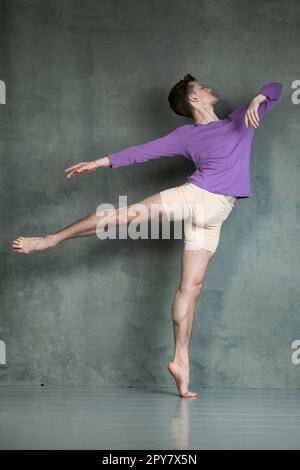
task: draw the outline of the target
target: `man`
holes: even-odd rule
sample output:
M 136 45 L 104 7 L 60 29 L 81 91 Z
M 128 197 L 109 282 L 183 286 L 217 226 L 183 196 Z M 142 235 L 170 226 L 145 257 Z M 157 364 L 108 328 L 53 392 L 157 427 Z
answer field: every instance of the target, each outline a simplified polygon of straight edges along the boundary
M 188 74 L 173 87 L 168 96 L 170 106 L 176 114 L 191 118 L 193 122 L 179 127 L 164 136 L 141 145 L 132 146 L 118 152 L 108 154 L 92 162 L 81 162 L 65 170 L 68 178 L 83 173 L 89 173 L 105 167 L 118 168 L 162 157 L 181 155 L 193 161 L 196 169 L 182 186 L 167 189 L 146 198 L 138 203 L 109 212 L 104 215 L 93 213 L 58 232 L 42 237 L 19 237 L 13 243 L 13 251 L 17 253 L 28 253 L 44 250 L 53 247 L 67 239 L 93 235 L 113 219 L 115 224 L 120 225 L 126 224 L 134 220 L 141 223 L 163 215 L 169 220 L 185 218 L 190 222 L 185 230 L 181 277 L 172 306 L 172 316 L 174 331 L 174 356 L 167 367 L 175 380 L 180 396 L 189 398 L 197 396 L 197 392 L 189 392 L 189 349 L 196 304 L 199 297 L 208 265 L 218 246 L 222 224 L 230 214 L 237 199 L 251 197 L 250 166 L 251 147 L 254 131 L 267 111 L 278 100 L 283 86 L 278 82 L 271 82 L 263 86 L 252 100 L 237 108 L 224 119 L 219 119 L 213 109 L 220 99 L 208 88 L 199 83 L 192 75 Z M 189 209 L 185 215 L 174 212 L 172 208 L 175 203 L 180 208 L 187 204 Z M 141 203 L 147 210 L 136 218 Z

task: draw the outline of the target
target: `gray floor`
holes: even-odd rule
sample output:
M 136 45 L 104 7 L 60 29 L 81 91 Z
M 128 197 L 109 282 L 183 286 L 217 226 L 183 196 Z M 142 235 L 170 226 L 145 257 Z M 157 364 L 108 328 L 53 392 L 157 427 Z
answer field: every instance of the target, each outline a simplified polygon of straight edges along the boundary
M 108 389 L 85 388 L 23 387 L 0 387 L 0 449 L 7 449 L 185 449 L 300 449 L 300 391 L 207 389 L 201 392 L 197 399 L 182 399 L 178 397 L 175 390 L 167 388 L 159 389 L 116 388 Z

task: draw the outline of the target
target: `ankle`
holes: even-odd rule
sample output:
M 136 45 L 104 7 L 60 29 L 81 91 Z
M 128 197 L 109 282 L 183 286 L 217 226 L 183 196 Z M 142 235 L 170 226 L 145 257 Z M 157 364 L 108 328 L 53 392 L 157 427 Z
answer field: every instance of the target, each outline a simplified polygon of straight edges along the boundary
M 51 234 L 46 236 L 45 235 L 45 240 L 46 240 L 49 247 L 55 247 L 59 242 L 58 238 L 55 234 Z
M 188 358 L 184 358 L 178 357 L 175 356 L 172 360 L 172 362 L 173 362 L 179 366 L 182 367 L 187 367 L 185 368 L 189 367 L 189 360 Z

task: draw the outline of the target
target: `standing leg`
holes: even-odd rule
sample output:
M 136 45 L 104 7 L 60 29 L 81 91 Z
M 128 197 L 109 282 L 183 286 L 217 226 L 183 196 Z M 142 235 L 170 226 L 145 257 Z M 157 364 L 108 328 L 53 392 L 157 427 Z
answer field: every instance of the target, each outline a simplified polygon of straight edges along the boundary
M 172 306 L 172 315 L 174 335 L 174 357 L 167 367 L 174 378 L 180 395 L 187 398 L 197 396 L 197 392 L 189 392 L 189 349 L 196 306 L 203 284 L 208 265 L 213 255 L 211 251 L 201 248 L 197 250 L 187 250 L 185 242 L 182 257 L 182 263 L 180 283 L 175 295 Z
M 97 233 L 101 222 L 101 230 L 104 230 L 106 225 L 114 223 L 117 225 L 129 224 L 134 218 L 136 223 L 146 221 L 157 217 L 161 218 L 163 213 L 162 204 L 160 193 L 157 193 L 146 198 L 139 202 L 126 207 L 122 207 L 117 209 L 112 209 L 105 212 L 105 215 L 97 215 L 97 213 L 93 213 L 65 228 L 55 233 L 42 237 L 18 237 L 12 244 L 13 251 L 17 253 L 30 253 L 34 251 L 41 251 L 53 247 L 67 239 L 75 238 L 93 235 Z M 139 217 L 140 204 L 145 208 L 142 215 Z

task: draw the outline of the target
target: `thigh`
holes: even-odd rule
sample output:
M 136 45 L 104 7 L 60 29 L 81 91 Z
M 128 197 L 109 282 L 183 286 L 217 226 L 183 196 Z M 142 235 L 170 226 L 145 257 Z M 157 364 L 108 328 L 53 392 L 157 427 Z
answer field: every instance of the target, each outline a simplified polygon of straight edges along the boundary
M 203 249 L 211 255 L 209 256 L 213 256 L 216 251 L 217 247 L 219 243 L 221 230 L 221 223 L 217 224 L 203 224 L 196 224 L 189 220 L 185 222 L 184 231 L 184 249 L 188 251 L 195 251 Z
M 209 251 L 214 254 L 219 243 L 222 224 L 228 217 L 234 206 L 234 201 L 231 200 L 222 195 L 216 194 L 193 185 L 188 188 L 190 193 L 190 198 L 192 202 L 192 219 L 185 222 L 185 248 L 188 250 L 196 250 L 201 247 Z
M 192 215 L 192 206 L 188 193 L 186 189 L 188 185 L 185 182 L 183 185 L 172 187 L 164 190 L 160 192 L 162 203 L 163 211 L 165 216 L 168 221 L 178 221 L 187 219 L 191 219 Z
M 203 248 L 198 247 L 198 249 L 194 250 L 187 250 L 184 245 L 182 252 L 181 265 L 181 277 L 180 282 L 182 286 L 184 285 L 199 284 L 203 282 L 209 263 L 212 258 L 213 254 L 209 251 Z
M 145 222 L 155 218 L 161 219 L 164 213 L 163 209 L 163 205 L 160 193 L 157 193 L 152 195 L 148 196 L 141 200 L 128 206 L 117 209 L 117 218 L 119 223 L 128 222 L 134 219 L 137 222 Z

